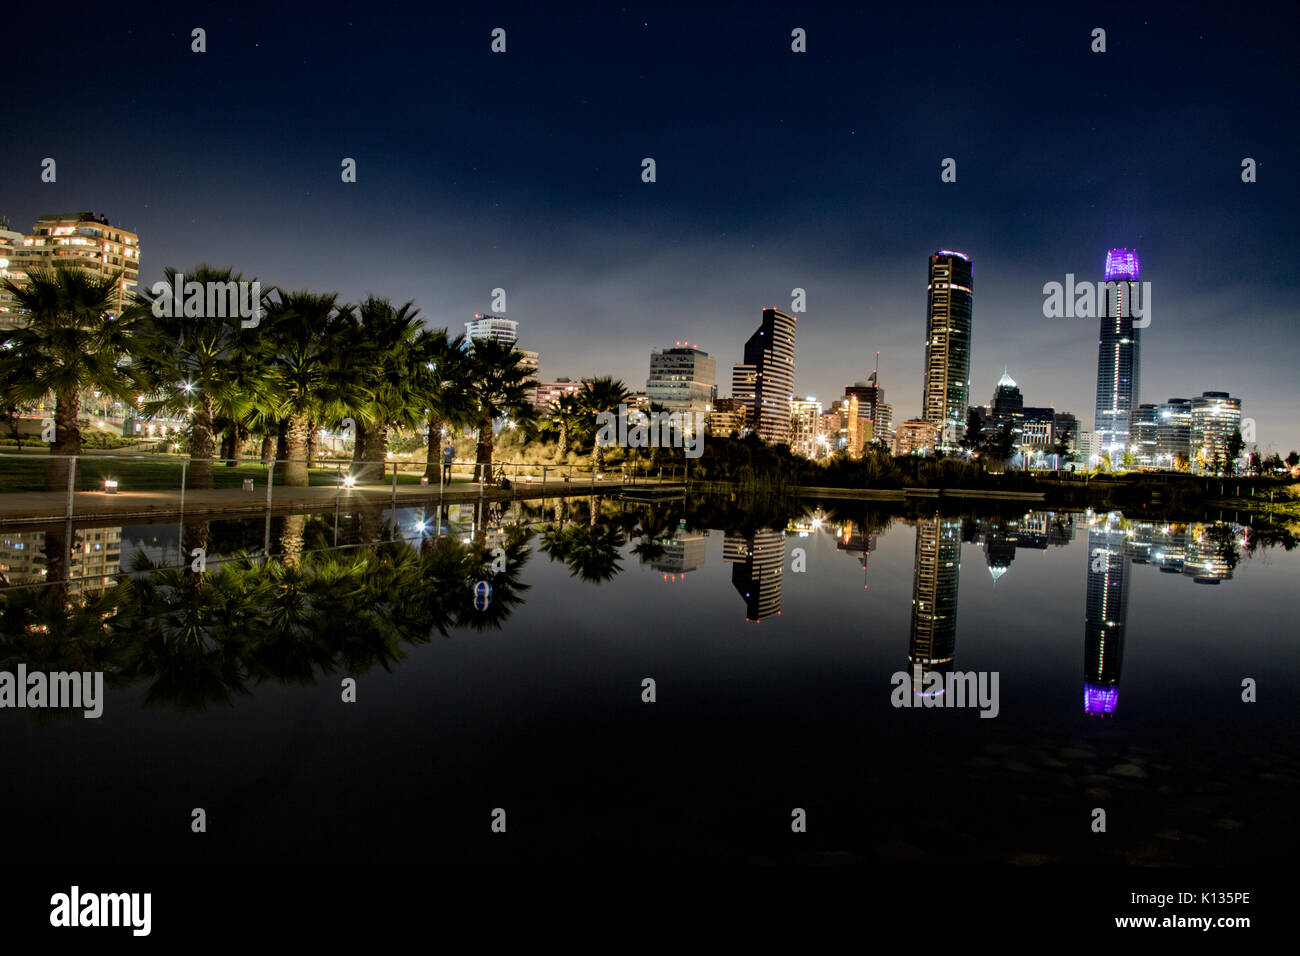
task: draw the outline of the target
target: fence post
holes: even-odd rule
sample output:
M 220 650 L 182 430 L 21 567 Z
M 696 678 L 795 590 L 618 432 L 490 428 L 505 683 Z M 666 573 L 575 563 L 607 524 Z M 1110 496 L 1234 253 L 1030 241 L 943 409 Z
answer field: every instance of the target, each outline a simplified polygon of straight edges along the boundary
M 273 473 L 276 461 L 273 457 L 268 467 L 266 499 L 266 510 L 264 540 L 264 546 L 265 560 L 269 563 L 270 553 L 271 515 L 273 479 Z
M 397 485 L 398 467 L 398 462 L 394 459 L 393 466 L 392 495 L 392 510 L 393 512 L 392 519 L 395 525 L 396 523 Z

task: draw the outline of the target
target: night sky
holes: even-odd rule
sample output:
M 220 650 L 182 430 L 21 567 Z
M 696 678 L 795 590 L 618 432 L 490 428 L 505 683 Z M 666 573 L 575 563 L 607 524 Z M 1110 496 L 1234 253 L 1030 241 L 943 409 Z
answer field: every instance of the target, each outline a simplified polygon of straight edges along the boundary
M 1300 448 L 1296 411 L 1297 149 L 1294 17 L 1257 6 L 1030 5 L 1017 10 L 908 4 L 904 10 L 864 11 L 745 5 L 697 9 L 464 6 L 419 14 L 373 4 L 316 4 L 297 11 L 100 4 L 79 15 L 38 17 L 39 5 L 5 18 L 7 145 L 0 153 L 0 215 L 25 232 L 40 213 L 93 209 L 141 235 L 144 288 L 167 267 L 210 261 L 281 286 L 415 301 L 429 323 L 458 330 L 502 286 L 523 347 L 540 350 L 542 379 L 611 373 L 644 390 L 650 349 L 689 340 L 717 357 L 720 395 L 765 305 L 789 309 L 792 287 L 808 290 L 798 327 L 795 391 L 829 401 L 871 371 L 875 349 L 896 421 L 920 413 L 927 257 L 939 247 L 967 251 L 976 268 L 971 403 L 987 402 L 1005 365 L 1030 403 L 1074 412 L 1091 429 L 1097 354 L 1097 320 L 1042 317 L 1044 282 L 1100 278 L 1107 248 L 1135 247 L 1152 288 L 1152 324 L 1143 334 L 1141 402 L 1219 390 L 1241 397 L 1263 452 Z M 58 183 L 40 183 L 42 158 L 57 159 Z M 507 29 L 507 53 L 490 53 L 492 28 Z M 1106 28 L 1107 53 L 1090 53 L 1092 28 Z M 192 27 L 207 30 L 207 53 L 190 52 Z M 357 159 L 357 183 L 340 182 L 342 158 Z M 791 53 L 792 28 L 806 29 L 808 53 Z M 957 183 L 939 181 L 943 158 L 957 159 Z M 1258 183 L 1241 182 L 1242 158 L 1256 159 Z M 642 158 L 657 160 L 657 183 L 641 182 Z

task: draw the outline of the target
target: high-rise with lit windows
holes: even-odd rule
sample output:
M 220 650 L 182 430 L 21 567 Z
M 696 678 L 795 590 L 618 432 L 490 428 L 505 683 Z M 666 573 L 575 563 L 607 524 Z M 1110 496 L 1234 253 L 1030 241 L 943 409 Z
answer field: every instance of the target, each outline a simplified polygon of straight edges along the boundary
M 968 408 L 973 302 L 973 266 L 967 254 L 948 250 L 941 250 L 930 256 L 927 295 L 927 322 L 921 418 L 936 427 L 938 450 L 953 451 L 958 447 L 964 428 Z
M 138 235 L 110 223 L 107 218 L 89 211 L 39 216 L 30 234 L 13 246 L 6 272 L 17 285 L 24 285 L 32 270 L 66 266 L 81 268 L 98 277 L 108 277 L 120 272 L 121 277 L 113 299 L 113 309 L 117 315 L 131 302 L 139 274 L 140 248 Z
M 1109 455 L 1113 462 L 1118 462 L 1131 445 L 1131 420 L 1139 400 L 1140 356 L 1140 328 L 1135 328 L 1133 309 L 1139 283 L 1139 262 L 1136 250 L 1112 249 L 1107 253 L 1105 271 L 1106 288 L 1099 300 L 1100 325 L 1093 451 L 1096 455 Z
M 796 318 L 774 308 L 765 308 L 762 314 L 762 324 L 745 343 L 743 364 L 733 367 L 732 397 L 752 399 L 751 427 L 766 443 L 789 443 L 791 431 L 790 404 L 793 395 Z

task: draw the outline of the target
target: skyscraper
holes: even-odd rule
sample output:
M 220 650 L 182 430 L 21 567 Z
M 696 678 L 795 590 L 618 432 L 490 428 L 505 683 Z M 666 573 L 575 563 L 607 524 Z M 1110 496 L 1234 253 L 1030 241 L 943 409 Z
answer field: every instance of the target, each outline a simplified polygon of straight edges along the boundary
M 930 257 L 927 302 L 927 328 L 922 405 L 922 418 L 936 427 L 938 434 L 937 445 L 940 450 L 951 451 L 957 449 L 964 427 L 968 405 L 973 301 L 973 267 L 967 254 L 941 249 Z
M 1217 473 L 1230 466 L 1229 440 L 1239 430 L 1241 422 L 1241 401 L 1224 392 L 1208 391 L 1191 401 L 1191 418 L 1190 439 L 1192 463 L 1196 471 L 1203 473 Z
M 702 350 L 679 342 L 675 347 L 651 352 L 646 394 L 649 401 L 660 405 L 670 412 L 710 412 L 716 395 L 715 374 L 715 360 Z
M 1158 452 L 1159 414 L 1159 406 L 1149 403 L 1136 406 L 1133 411 L 1130 424 L 1130 446 L 1133 450 L 1135 464 L 1139 467 L 1154 467 Z
M 0 219 L 0 331 L 15 327 L 18 323 L 18 315 L 16 301 L 3 287 L 4 280 L 11 278 L 10 271 L 11 265 L 17 254 L 16 250 L 21 247 L 24 236 L 19 232 L 9 229 L 7 220 Z
M 744 363 L 733 368 L 733 398 L 749 397 L 747 384 L 752 374 L 752 427 L 766 443 L 788 443 L 790 439 L 790 402 L 793 396 L 795 341 L 795 317 L 774 308 L 767 308 L 763 310 L 761 325 L 747 341 L 744 350 Z
M 879 353 L 876 352 L 877 366 L 865 381 L 860 381 L 845 387 L 845 396 L 857 396 L 858 412 L 871 422 L 869 441 L 878 439 L 883 440 L 892 448 L 893 436 L 892 408 L 884 400 L 885 395 L 883 387 L 878 383 L 878 365 Z
M 1105 270 L 1106 290 L 1099 298 L 1100 327 L 1093 453 L 1097 455 L 1109 454 L 1113 462 L 1118 460 L 1130 446 L 1131 415 L 1138 405 L 1140 368 L 1140 330 L 1133 324 L 1133 304 L 1138 288 L 1139 262 L 1136 250 L 1112 249 L 1107 253 Z
M 41 215 L 33 227 L 32 233 L 13 245 L 7 269 L 8 277 L 23 286 L 31 269 L 48 269 L 60 264 L 80 268 L 103 278 L 120 271 L 122 275 L 114 304 L 117 314 L 131 301 L 133 287 L 138 283 L 140 255 L 139 236 L 109 223 L 108 218 L 89 212 Z
M 791 445 L 793 452 L 814 460 L 821 456 L 823 447 L 819 441 L 822 412 L 822 404 L 810 395 L 806 398 L 791 400 L 791 418 L 792 424 Z
M 476 313 L 473 321 L 465 323 L 466 327 L 466 345 L 476 340 L 489 339 L 512 345 L 517 343 L 517 322 L 498 315 Z
M 1190 463 L 1191 447 L 1192 403 L 1187 399 L 1172 397 L 1167 402 L 1157 406 L 1157 451 L 1156 462 L 1159 467 L 1175 470 L 1182 463 Z

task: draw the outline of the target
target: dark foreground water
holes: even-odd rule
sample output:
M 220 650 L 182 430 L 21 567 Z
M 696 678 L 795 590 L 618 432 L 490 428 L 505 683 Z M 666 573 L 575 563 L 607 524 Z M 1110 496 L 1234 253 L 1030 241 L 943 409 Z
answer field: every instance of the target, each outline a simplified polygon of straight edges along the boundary
M 374 540 L 373 527 L 328 515 L 277 532 L 300 565 L 287 579 L 256 563 L 223 577 L 219 556 L 262 544 L 260 523 L 187 530 L 212 546 L 204 592 L 155 572 L 158 588 L 117 595 L 106 636 L 5 593 L 0 669 L 59 669 L 94 660 L 110 672 L 102 718 L 0 709 L 0 804 L 11 858 L 93 864 L 410 864 L 533 861 L 841 862 L 1239 865 L 1289 862 L 1296 843 L 1291 818 L 1300 789 L 1300 669 L 1295 620 L 1300 554 L 1255 543 L 1247 529 L 1216 524 L 1149 524 L 1106 515 L 1040 513 L 988 516 L 806 514 L 767 530 L 669 505 L 636 508 L 606 501 L 593 520 L 587 503 L 493 516 L 454 513 L 416 533 L 417 514 L 399 513 L 404 542 L 388 548 L 426 562 L 414 571 L 365 547 L 312 551 Z M 958 709 L 911 672 L 997 674 L 997 699 Z M 116 529 L 122 567 L 140 545 L 174 561 L 175 527 Z M 518 518 L 535 532 L 507 549 L 501 526 Z M 193 809 L 205 810 L 207 833 L 191 832 Z M 355 704 L 342 701 L 346 677 L 356 679 Z M 1257 682 L 1256 702 L 1243 702 L 1244 680 Z

